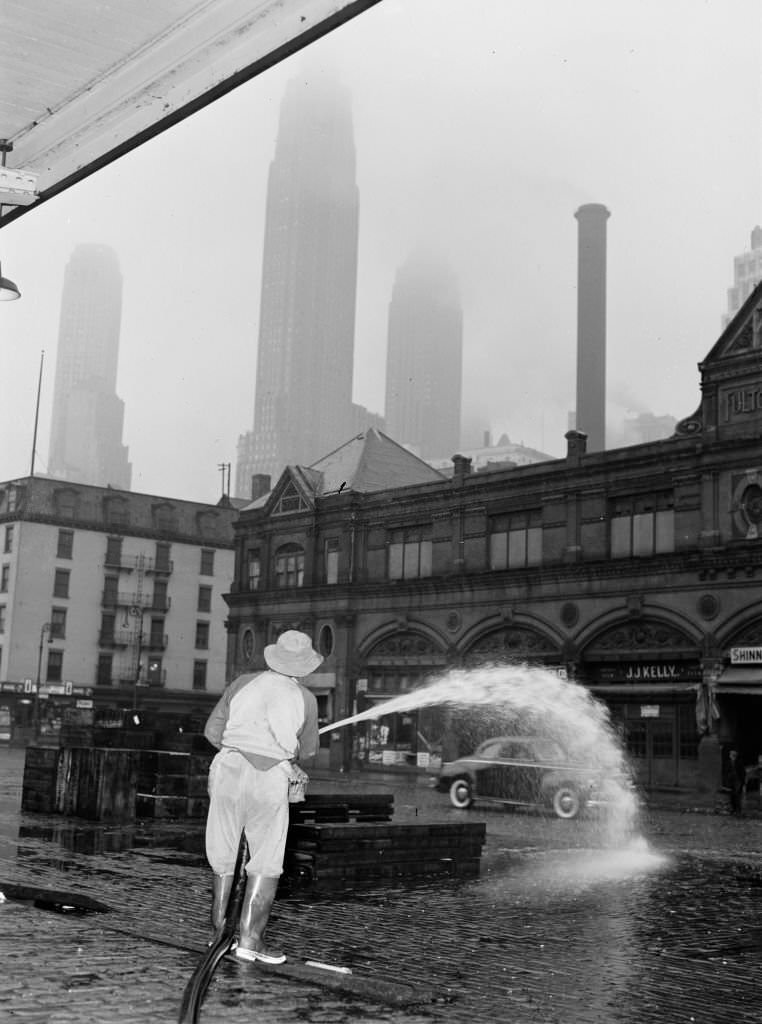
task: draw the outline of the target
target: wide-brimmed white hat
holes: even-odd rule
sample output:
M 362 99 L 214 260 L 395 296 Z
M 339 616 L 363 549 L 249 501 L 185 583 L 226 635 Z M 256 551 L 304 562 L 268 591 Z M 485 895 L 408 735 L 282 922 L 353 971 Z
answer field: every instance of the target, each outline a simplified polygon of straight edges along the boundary
M 276 643 L 268 645 L 264 648 L 264 659 L 269 668 L 289 676 L 306 676 L 315 670 L 323 661 L 323 657 L 313 649 L 310 638 L 304 633 L 294 630 L 288 630 L 281 634 Z

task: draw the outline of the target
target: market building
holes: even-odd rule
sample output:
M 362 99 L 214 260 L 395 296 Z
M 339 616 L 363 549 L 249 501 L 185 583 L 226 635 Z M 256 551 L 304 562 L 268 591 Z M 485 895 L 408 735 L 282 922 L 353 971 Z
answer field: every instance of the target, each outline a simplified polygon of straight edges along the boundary
M 173 728 L 204 718 L 226 683 L 226 607 L 222 595 L 229 589 L 233 574 L 233 521 L 238 513 L 226 497 L 217 506 L 39 477 L 24 477 L 0 484 L 0 742 L 54 739 L 64 725 L 119 724 L 126 713 L 165 720 Z
M 569 431 L 565 459 L 473 473 L 468 459 L 456 454 L 452 476 L 445 478 L 376 431 L 369 431 L 309 468 L 290 465 L 274 483 L 256 476 L 254 496 L 235 524 L 235 577 L 229 602 L 229 673 L 262 666 L 262 648 L 287 627 L 307 630 L 326 658 L 314 681 L 324 724 L 410 690 L 449 667 L 509 661 L 549 666 L 590 689 L 607 704 L 645 786 L 684 789 L 719 786 L 724 749 L 735 743 L 748 763 L 762 752 L 762 354 L 762 291 L 758 286 L 700 365 L 701 401 L 695 414 L 680 421 L 673 437 L 617 450 L 588 452 L 584 433 Z M 417 711 L 326 733 L 325 760 L 335 767 L 423 768 L 441 755 L 443 716 Z

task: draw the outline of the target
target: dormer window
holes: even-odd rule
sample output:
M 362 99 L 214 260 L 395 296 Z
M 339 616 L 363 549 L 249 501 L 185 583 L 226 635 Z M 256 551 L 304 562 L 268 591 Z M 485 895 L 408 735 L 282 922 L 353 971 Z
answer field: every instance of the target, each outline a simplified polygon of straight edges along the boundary
M 280 515 L 291 514 L 309 510 L 309 506 L 293 482 L 291 480 L 285 487 L 275 507 L 273 514 Z

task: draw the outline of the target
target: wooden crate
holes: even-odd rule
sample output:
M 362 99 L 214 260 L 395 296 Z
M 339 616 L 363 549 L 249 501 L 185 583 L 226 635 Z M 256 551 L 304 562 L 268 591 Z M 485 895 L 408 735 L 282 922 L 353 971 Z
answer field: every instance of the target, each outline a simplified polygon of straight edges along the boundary
M 42 813 L 55 813 L 59 765 L 59 750 L 55 748 L 28 746 L 25 752 L 25 760 L 22 787 L 22 811 Z

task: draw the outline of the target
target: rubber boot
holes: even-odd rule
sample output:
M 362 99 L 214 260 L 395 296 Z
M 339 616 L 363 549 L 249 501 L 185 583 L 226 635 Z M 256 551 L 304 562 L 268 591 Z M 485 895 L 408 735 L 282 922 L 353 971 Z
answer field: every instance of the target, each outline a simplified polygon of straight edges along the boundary
M 225 923 L 226 912 L 235 877 L 233 874 L 219 875 L 215 874 L 213 877 L 213 898 L 211 912 L 211 922 L 213 929 L 218 930 Z
M 259 961 L 269 964 L 279 964 L 285 962 L 286 956 L 282 952 L 265 947 L 264 934 L 275 897 L 279 878 L 260 875 L 249 875 L 243 900 L 240 921 L 239 940 L 235 955 L 241 960 Z

